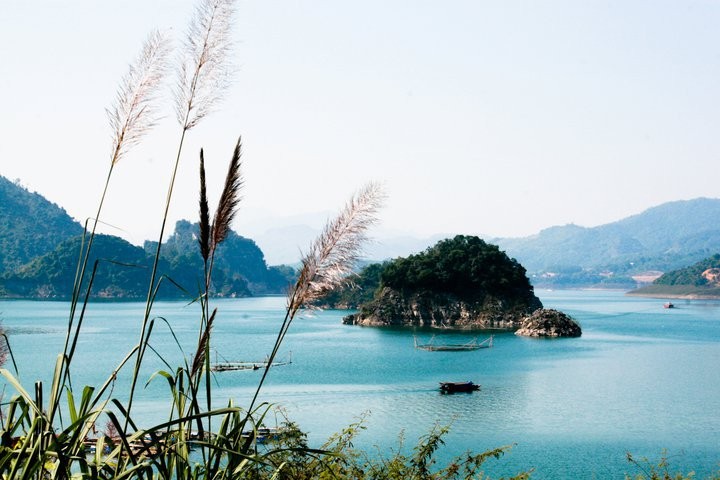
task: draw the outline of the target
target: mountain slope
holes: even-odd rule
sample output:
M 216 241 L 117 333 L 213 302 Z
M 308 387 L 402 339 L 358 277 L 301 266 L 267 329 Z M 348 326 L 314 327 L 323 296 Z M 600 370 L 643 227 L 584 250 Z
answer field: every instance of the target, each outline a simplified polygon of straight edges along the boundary
M 244 284 L 249 294 L 284 293 L 294 272 L 280 267 L 268 267 L 262 251 L 253 240 L 241 236 L 230 229 L 224 242 L 218 247 L 213 268 L 213 282 L 216 293 L 223 296 L 237 296 L 240 288 L 240 284 Z M 183 284 L 191 287 L 197 284 L 196 274 L 202 271 L 202 261 L 199 250 L 197 235 L 199 228 L 198 224 L 182 220 L 176 223 L 175 232 L 167 240 L 163 246 L 162 257 L 169 262 L 174 275 L 184 280 Z M 157 242 L 145 242 L 145 251 L 150 255 L 154 254 Z
M 65 210 L 36 193 L 32 193 L 4 177 L 0 176 L 0 274 L 10 271 L 30 261 L 36 257 L 49 253 L 62 241 L 81 234 L 82 226 L 68 215 Z
M 141 298 L 147 291 L 150 265 L 142 248 L 133 245 L 117 237 L 106 235 L 96 235 L 89 265 L 90 271 L 97 259 L 98 263 L 93 285 L 92 294 L 94 298 Z M 81 238 L 78 236 L 62 242 L 51 252 L 37 258 L 0 280 L 0 290 L 5 289 L 4 295 L 12 297 L 55 299 L 65 299 L 70 298 L 75 277 Z
M 294 271 L 266 266 L 262 253 L 253 241 L 242 237 L 231 231 L 226 240 L 218 249 L 213 270 L 213 284 L 211 288 L 215 295 L 225 297 L 238 297 L 271 293 L 284 293 Z M 147 241 L 145 249 L 133 245 L 118 237 L 97 234 L 94 241 L 89 269 L 97 259 L 98 267 L 93 281 L 92 298 L 143 299 L 147 294 L 149 276 L 152 266 L 156 243 Z M 0 294 L 10 297 L 69 299 L 74 281 L 80 243 L 80 236 L 62 242 L 54 251 L 37 258 L 10 274 L 0 277 Z M 159 278 L 166 277 L 158 292 L 158 298 L 194 298 L 201 290 L 204 269 L 197 242 L 197 225 L 186 221 L 179 221 L 176 230 L 163 247 L 160 262 L 158 266 Z
M 720 298 L 720 254 L 716 254 L 687 267 L 666 273 L 660 277 L 651 285 L 633 291 L 628 293 L 639 295 L 665 297 L 700 298 Z
M 632 263 L 638 268 L 676 268 L 701 259 L 720 250 L 720 231 L 718 227 L 720 218 L 720 199 L 699 198 L 694 200 L 669 202 L 616 222 L 592 228 L 569 225 L 546 229 L 531 237 L 493 240 L 511 256 L 517 259 L 531 272 L 553 271 L 570 268 L 593 269 L 625 266 L 625 270 L 632 271 L 628 266 Z

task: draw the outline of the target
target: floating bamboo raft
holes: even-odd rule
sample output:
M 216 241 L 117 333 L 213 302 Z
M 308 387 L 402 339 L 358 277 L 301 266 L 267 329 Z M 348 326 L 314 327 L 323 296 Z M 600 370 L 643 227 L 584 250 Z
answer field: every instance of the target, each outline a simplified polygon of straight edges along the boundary
M 462 344 L 438 344 L 434 343 L 435 338 L 434 334 L 429 343 L 423 344 L 418 343 L 417 337 L 414 337 L 414 342 L 415 348 L 430 351 L 469 351 L 493 347 L 493 335 L 479 343 L 477 337 L 469 342 Z
M 269 367 L 288 365 L 292 363 L 292 355 L 288 359 L 269 363 L 267 359 L 263 361 L 256 362 L 238 361 L 231 361 L 215 362 L 211 364 L 210 369 L 215 372 L 246 370 L 255 370 L 264 369 Z

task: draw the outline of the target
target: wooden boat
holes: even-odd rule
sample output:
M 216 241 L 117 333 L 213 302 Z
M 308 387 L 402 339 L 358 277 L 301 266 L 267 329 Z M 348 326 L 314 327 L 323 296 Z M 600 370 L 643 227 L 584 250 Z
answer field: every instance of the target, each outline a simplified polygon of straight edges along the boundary
M 435 338 L 434 334 L 429 343 L 423 344 L 418 343 L 417 337 L 414 337 L 414 346 L 416 348 L 428 351 L 470 351 L 485 348 L 491 348 L 493 345 L 493 337 L 492 335 L 487 339 L 481 342 L 477 342 L 477 337 L 470 341 L 464 344 L 438 344 L 434 343 Z
M 471 381 L 465 382 L 440 382 L 440 391 L 443 393 L 470 392 L 475 391 L 480 389 L 480 385 L 475 383 Z

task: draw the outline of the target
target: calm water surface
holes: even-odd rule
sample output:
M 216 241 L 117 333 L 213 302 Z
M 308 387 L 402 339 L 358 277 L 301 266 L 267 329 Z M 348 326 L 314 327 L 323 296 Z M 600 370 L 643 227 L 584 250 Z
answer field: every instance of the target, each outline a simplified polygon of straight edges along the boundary
M 407 449 L 436 423 L 453 424 L 440 458 L 447 459 L 468 450 L 478 451 L 515 443 L 509 455 L 487 464 L 487 472 L 498 477 L 534 467 L 534 478 L 619 478 L 639 472 L 624 459 L 627 452 L 657 460 L 665 449 L 674 468 L 695 471 L 698 479 L 720 469 L 720 301 L 676 302 L 676 309 L 663 309 L 661 300 L 626 297 L 622 292 L 594 291 L 538 291 L 544 305 L 573 315 L 583 326 L 582 338 L 547 340 L 521 338 L 505 333 L 495 335 L 495 348 L 469 352 L 429 352 L 413 349 L 413 335 L 427 341 L 434 332 L 341 326 L 343 311 L 325 311 L 295 320 L 279 357 L 292 359 L 292 364 L 271 370 L 262 398 L 278 405 L 307 432 L 315 445 L 369 411 L 366 427 L 355 444 L 372 452 L 398 447 L 398 435 L 404 434 Z M 37 379 L 48 381 L 67 328 L 68 303 L 60 302 L 0 301 L 0 318 L 9 335 L 26 389 Z M 143 305 L 138 303 L 99 303 L 90 305 L 73 370 L 75 384 L 100 384 L 136 342 Z M 283 315 L 284 299 L 279 297 L 213 301 L 219 312 L 213 338 L 216 360 L 261 361 L 269 353 Z M 198 306 L 162 301 L 155 306 L 154 348 L 173 366 L 182 360 L 181 349 L 190 356 L 197 333 Z M 216 374 L 218 407 L 232 397 L 240 406 L 248 403 L 261 371 L 235 371 Z M 135 414 L 139 422 L 161 422 L 166 416 L 167 388 L 158 378 L 141 391 Z M 440 395 L 436 382 L 466 380 L 482 384 L 481 391 L 470 394 Z M 461 343 L 472 339 L 475 334 L 435 332 L 437 342 Z M 142 375 L 148 379 L 154 371 L 165 367 L 153 353 Z M 117 398 L 124 399 L 128 380 L 121 374 L 115 389 Z

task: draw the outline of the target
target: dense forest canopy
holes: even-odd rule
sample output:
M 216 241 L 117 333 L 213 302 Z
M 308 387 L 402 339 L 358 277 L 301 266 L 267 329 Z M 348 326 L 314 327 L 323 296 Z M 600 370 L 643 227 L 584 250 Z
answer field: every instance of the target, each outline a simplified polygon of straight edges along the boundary
M 37 193 L 31 193 L 17 183 L 0 176 L 0 274 L 10 271 L 41 255 L 49 253 L 62 241 L 82 233 L 82 226 L 74 220 L 60 207 L 50 202 Z
M 343 322 L 349 325 L 427 327 L 457 329 L 517 329 L 525 316 L 542 307 L 541 301 L 536 297 L 522 265 L 509 257 L 495 245 L 489 244 L 477 237 L 458 235 L 453 238 L 443 240 L 422 252 L 405 258 L 399 258 L 364 271 L 360 276 L 368 280 L 377 279 L 376 286 L 371 298 L 356 307 L 359 312 L 344 317 Z
M 381 284 L 392 289 L 409 292 L 424 290 L 466 296 L 480 291 L 492 294 L 504 294 L 531 289 L 524 267 L 515 260 L 510 258 L 495 245 L 489 244 L 477 237 L 459 235 L 451 239 L 443 240 L 421 253 L 404 258 L 400 258 L 388 263 L 381 274 Z
M 254 242 L 231 231 L 219 249 L 215 264 L 212 290 L 216 296 L 237 297 L 271 293 L 282 293 L 294 277 L 294 271 L 290 268 L 267 266 L 260 250 Z M 91 265 L 97 260 L 98 264 L 93 283 L 93 291 L 96 297 L 105 298 L 138 299 L 147 295 L 147 285 L 156 243 L 147 241 L 144 249 L 131 244 L 121 238 L 107 235 L 96 235 L 91 258 Z M 11 297 L 50 298 L 67 298 L 74 280 L 82 236 L 77 236 L 62 242 L 52 251 L 35 259 L 12 272 L 0 276 L 0 295 Z M 159 270 L 164 278 L 158 293 L 158 298 L 191 298 L 199 292 L 203 276 L 203 265 L 197 241 L 197 225 L 186 221 L 179 221 L 174 234 L 168 238 L 161 255 Z
M 533 291 L 523 266 L 509 257 L 495 245 L 490 244 L 477 237 L 459 235 L 453 238 L 444 240 L 418 254 L 402 257 L 382 263 L 371 264 L 362 269 L 347 287 L 326 297 L 323 303 L 328 306 L 354 308 L 373 299 L 376 293 L 384 288 L 388 288 L 407 294 L 430 292 L 437 294 L 446 294 L 461 298 L 470 298 L 487 294 L 499 297 L 518 295 L 523 296 Z
M 685 268 L 665 273 L 654 282 L 657 285 L 684 285 L 703 286 L 711 283 L 708 276 L 704 276 L 703 273 L 711 269 L 716 269 L 720 268 L 720 254 L 716 254 L 712 256 Z
M 0 296 L 34 298 L 68 298 L 73 283 L 84 229 L 60 207 L 36 193 L 31 193 L 21 186 L 0 176 Z M 231 231 L 218 249 L 215 260 L 212 290 L 217 296 L 243 296 L 285 292 L 295 273 L 291 267 L 273 267 L 266 264 L 263 253 L 254 241 Z M 107 235 L 96 235 L 91 263 L 99 261 L 93 288 L 95 296 L 106 298 L 144 298 L 147 294 L 149 269 L 157 246 L 157 242 L 146 242 L 144 248 L 133 245 L 121 238 Z M 159 273 L 165 277 L 159 291 L 159 298 L 177 298 L 191 296 L 197 292 L 203 275 L 203 266 L 197 239 L 198 225 L 181 219 L 176 225 L 175 231 L 162 246 Z

